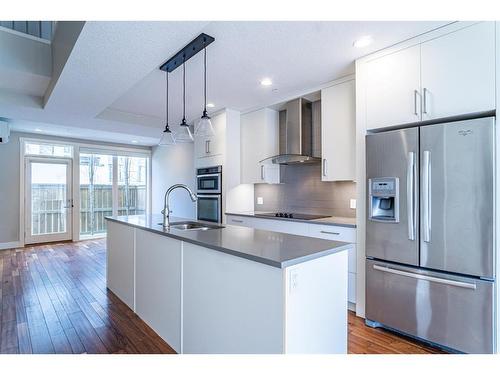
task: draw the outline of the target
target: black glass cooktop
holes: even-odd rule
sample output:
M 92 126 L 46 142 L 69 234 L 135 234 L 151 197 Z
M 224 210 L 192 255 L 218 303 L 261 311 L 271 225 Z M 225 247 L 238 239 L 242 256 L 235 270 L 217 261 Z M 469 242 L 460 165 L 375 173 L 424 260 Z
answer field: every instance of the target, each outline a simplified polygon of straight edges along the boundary
M 309 214 L 299 213 L 281 212 L 278 212 L 274 213 L 263 213 L 255 214 L 255 216 L 277 217 L 278 218 L 287 218 L 303 220 L 312 220 L 324 218 L 329 217 L 328 215 L 319 215 Z

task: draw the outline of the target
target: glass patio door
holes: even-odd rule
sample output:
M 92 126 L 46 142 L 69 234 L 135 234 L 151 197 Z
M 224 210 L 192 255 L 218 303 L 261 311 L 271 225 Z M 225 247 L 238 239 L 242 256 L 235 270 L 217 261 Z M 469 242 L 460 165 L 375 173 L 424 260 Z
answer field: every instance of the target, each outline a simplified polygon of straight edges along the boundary
M 25 178 L 25 244 L 68 240 L 72 239 L 72 208 L 73 204 L 71 187 L 72 173 L 72 160 L 57 158 L 44 158 L 26 157 Z

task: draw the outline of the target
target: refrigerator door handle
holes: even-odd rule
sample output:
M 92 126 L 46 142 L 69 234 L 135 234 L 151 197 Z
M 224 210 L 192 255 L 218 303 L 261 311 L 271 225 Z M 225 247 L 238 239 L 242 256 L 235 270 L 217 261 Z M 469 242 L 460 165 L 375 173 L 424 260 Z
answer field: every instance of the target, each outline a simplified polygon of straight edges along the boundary
M 415 190 L 415 152 L 408 152 L 407 173 L 407 197 L 408 231 L 408 239 L 414 242 L 415 238 L 415 202 L 414 198 Z
M 430 242 L 431 232 L 431 171 L 431 155 L 430 151 L 423 151 L 423 172 L 422 179 L 423 193 L 422 197 L 423 231 L 423 242 Z
M 458 287 L 475 290 L 476 288 L 476 284 L 446 279 L 415 273 L 400 270 L 383 266 L 375 265 L 372 266 L 376 270 L 403 276 L 410 277 L 415 279 L 424 280 L 437 283 Z

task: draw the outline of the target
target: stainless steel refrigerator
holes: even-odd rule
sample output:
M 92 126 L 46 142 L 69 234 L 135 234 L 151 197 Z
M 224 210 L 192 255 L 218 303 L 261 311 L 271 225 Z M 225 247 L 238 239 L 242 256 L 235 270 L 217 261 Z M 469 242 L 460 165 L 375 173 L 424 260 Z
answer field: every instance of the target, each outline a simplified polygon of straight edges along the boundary
M 370 134 L 366 136 L 367 206 L 366 239 L 366 318 L 369 325 L 381 325 L 457 351 L 471 353 L 491 353 L 494 349 L 494 284 L 495 280 L 494 221 L 494 118 L 488 117 Z

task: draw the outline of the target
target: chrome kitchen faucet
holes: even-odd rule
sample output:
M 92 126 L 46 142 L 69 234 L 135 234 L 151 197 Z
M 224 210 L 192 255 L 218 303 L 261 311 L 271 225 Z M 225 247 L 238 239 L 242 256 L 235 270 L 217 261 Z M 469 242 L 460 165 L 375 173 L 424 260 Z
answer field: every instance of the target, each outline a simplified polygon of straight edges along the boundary
M 183 184 L 175 184 L 170 187 L 166 192 L 164 198 L 164 207 L 162 211 L 161 212 L 163 215 L 163 227 L 168 229 L 170 225 L 169 218 L 170 211 L 169 206 L 169 199 L 170 193 L 174 190 L 178 188 L 182 188 L 186 190 L 189 194 L 192 201 L 192 202 L 196 202 L 198 198 L 197 197 L 197 196 L 187 185 Z

